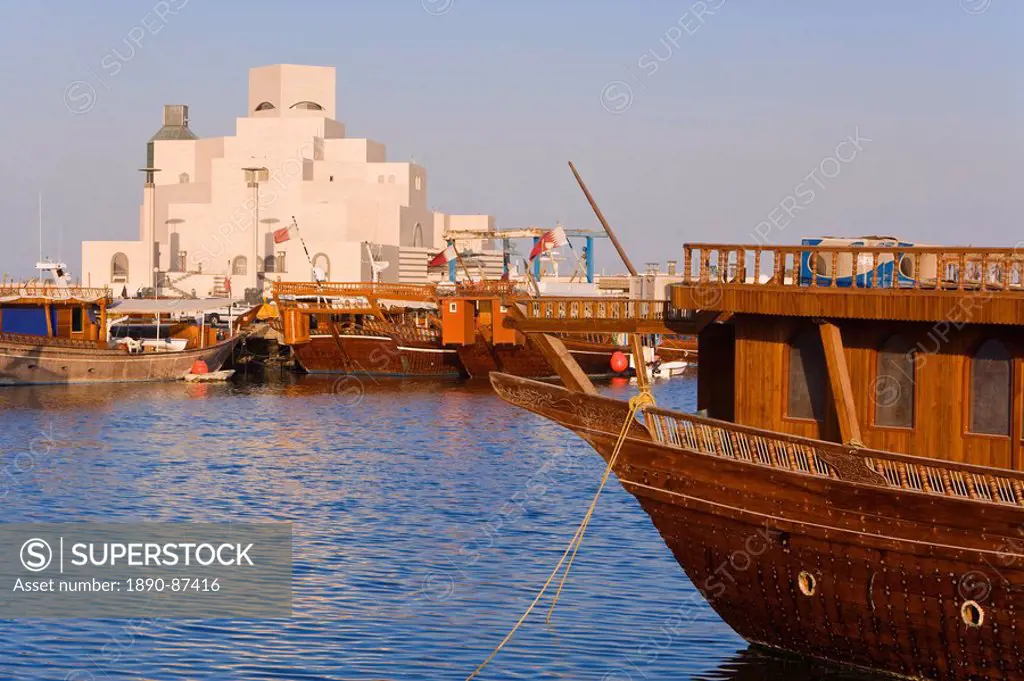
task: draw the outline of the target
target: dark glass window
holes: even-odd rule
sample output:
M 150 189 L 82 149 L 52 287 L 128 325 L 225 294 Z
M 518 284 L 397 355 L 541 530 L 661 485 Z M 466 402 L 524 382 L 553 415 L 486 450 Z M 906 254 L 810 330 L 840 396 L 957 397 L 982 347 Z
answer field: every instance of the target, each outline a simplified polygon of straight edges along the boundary
M 816 329 L 809 329 L 794 336 L 790 343 L 789 354 L 788 389 L 787 416 L 822 421 L 824 414 L 824 400 L 826 392 L 827 369 L 820 337 Z
M 970 392 L 970 431 L 974 433 L 998 435 L 1010 435 L 1010 405 L 1012 368 L 1010 355 L 1000 341 L 990 338 L 979 346 L 971 361 Z
M 79 307 L 76 307 L 71 309 L 71 331 L 74 333 L 81 333 L 84 328 L 84 324 L 83 309 Z
M 912 428 L 914 424 L 915 380 L 915 360 L 914 349 L 901 337 L 897 335 L 889 337 L 879 350 L 877 358 L 877 373 L 872 395 L 875 405 L 875 424 L 881 426 Z

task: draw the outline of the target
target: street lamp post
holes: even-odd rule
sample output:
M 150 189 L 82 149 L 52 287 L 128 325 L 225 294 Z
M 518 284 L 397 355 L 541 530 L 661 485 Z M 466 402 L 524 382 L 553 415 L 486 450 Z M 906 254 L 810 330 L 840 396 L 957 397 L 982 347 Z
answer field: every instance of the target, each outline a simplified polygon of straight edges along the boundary
M 254 234 L 253 241 L 254 251 L 253 249 L 252 266 L 254 276 L 253 283 L 253 288 L 259 289 L 259 283 L 257 263 L 258 259 L 259 243 L 259 231 L 258 227 L 259 223 L 259 173 L 265 170 L 263 167 L 247 167 L 242 169 L 246 171 L 249 181 L 248 186 L 253 189 L 253 198 L 254 202 L 253 211 L 253 230 Z
M 155 234 L 156 222 L 155 173 L 160 172 L 161 169 L 153 167 L 145 167 L 138 170 L 145 173 L 145 178 L 144 193 L 148 192 L 150 196 L 150 206 L 148 252 L 147 262 L 150 275 L 150 287 L 153 288 L 155 295 L 157 287 L 157 272 L 160 264 L 156 261 L 156 234 Z

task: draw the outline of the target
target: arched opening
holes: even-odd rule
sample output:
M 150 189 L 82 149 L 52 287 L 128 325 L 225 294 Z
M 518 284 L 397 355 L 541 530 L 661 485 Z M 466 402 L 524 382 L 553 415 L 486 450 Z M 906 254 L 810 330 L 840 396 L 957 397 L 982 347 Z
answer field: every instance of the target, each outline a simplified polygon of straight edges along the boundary
M 423 247 L 423 232 L 421 224 L 417 223 L 414 228 L 412 247 Z
M 274 110 L 276 108 L 273 104 L 268 101 L 264 101 L 255 107 L 255 111 L 259 112 L 260 111 Z
M 969 417 L 969 430 L 974 433 L 1006 436 L 1010 435 L 1010 412 L 1012 361 L 1009 353 L 1001 341 L 994 339 L 987 339 L 976 349 L 971 361 Z
M 247 257 L 239 255 L 235 257 L 232 263 L 232 276 L 243 276 L 247 274 Z
M 114 254 L 111 260 L 111 282 L 123 283 L 128 281 L 129 267 L 128 257 L 122 251 Z
M 915 383 L 915 359 L 914 350 L 904 338 L 897 334 L 889 337 L 878 350 L 877 359 L 877 371 L 872 398 L 875 404 L 875 422 L 877 426 L 912 428 L 914 423 Z
M 327 255 L 323 253 L 317 253 L 312 260 L 314 270 L 319 270 L 322 272 L 324 280 L 330 280 L 330 261 Z
M 323 107 L 319 104 L 312 101 L 304 100 L 294 104 L 289 108 L 297 110 L 307 110 L 324 111 Z
M 823 421 L 826 389 L 826 369 L 823 347 L 817 329 L 808 329 L 798 333 L 791 339 L 789 348 L 787 417 Z
M 188 184 L 190 181 L 190 177 L 188 173 L 179 173 L 178 179 L 180 184 Z

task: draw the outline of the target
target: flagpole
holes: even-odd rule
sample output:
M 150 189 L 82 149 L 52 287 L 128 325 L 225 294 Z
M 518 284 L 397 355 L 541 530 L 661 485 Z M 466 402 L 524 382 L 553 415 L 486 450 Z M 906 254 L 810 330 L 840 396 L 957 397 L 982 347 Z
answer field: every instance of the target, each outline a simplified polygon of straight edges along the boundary
M 313 273 L 314 282 L 320 290 L 323 290 L 322 282 L 319 281 L 316 276 L 315 268 L 307 247 L 299 229 L 295 216 L 293 214 L 292 219 L 292 224 L 286 229 L 290 229 L 294 228 L 298 237 Z
M 295 216 L 291 216 L 293 221 L 289 228 L 289 229 L 294 228 L 302 246 L 305 254 L 312 270 L 313 267 L 313 263 L 307 247 L 301 235 Z
M 455 245 L 453 240 L 452 248 L 455 252 L 457 260 L 459 264 L 463 269 L 470 284 L 474 283 L 472 278 L 465 264 L 462 259 L 458 249 Z
M 528 262 L 525 257 L 523 258 L 524 266 L 529 282 L 532 284 L 538 298 L 541 295 L 538 283 L 534 278 Z

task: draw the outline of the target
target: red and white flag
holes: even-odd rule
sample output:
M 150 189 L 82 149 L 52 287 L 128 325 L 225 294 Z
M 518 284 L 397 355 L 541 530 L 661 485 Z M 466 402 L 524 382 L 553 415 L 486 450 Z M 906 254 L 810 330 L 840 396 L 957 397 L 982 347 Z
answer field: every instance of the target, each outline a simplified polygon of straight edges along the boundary
M 531 251 L 529 258 L 530 262 L 544 251 L 567 245 L 569 242 L 564 230 L 560 225 L 542 235 Z
M 283 243 L 290 239 L 290 232 L 289 234 L 290 227 L 285 227 L 273 231 L 273 239 L 275 244 Z
M 457 258 L 457 253 L 455 247 L 450 245 L 434 257 L 428 264 L 429 267 L 441 266 Z

